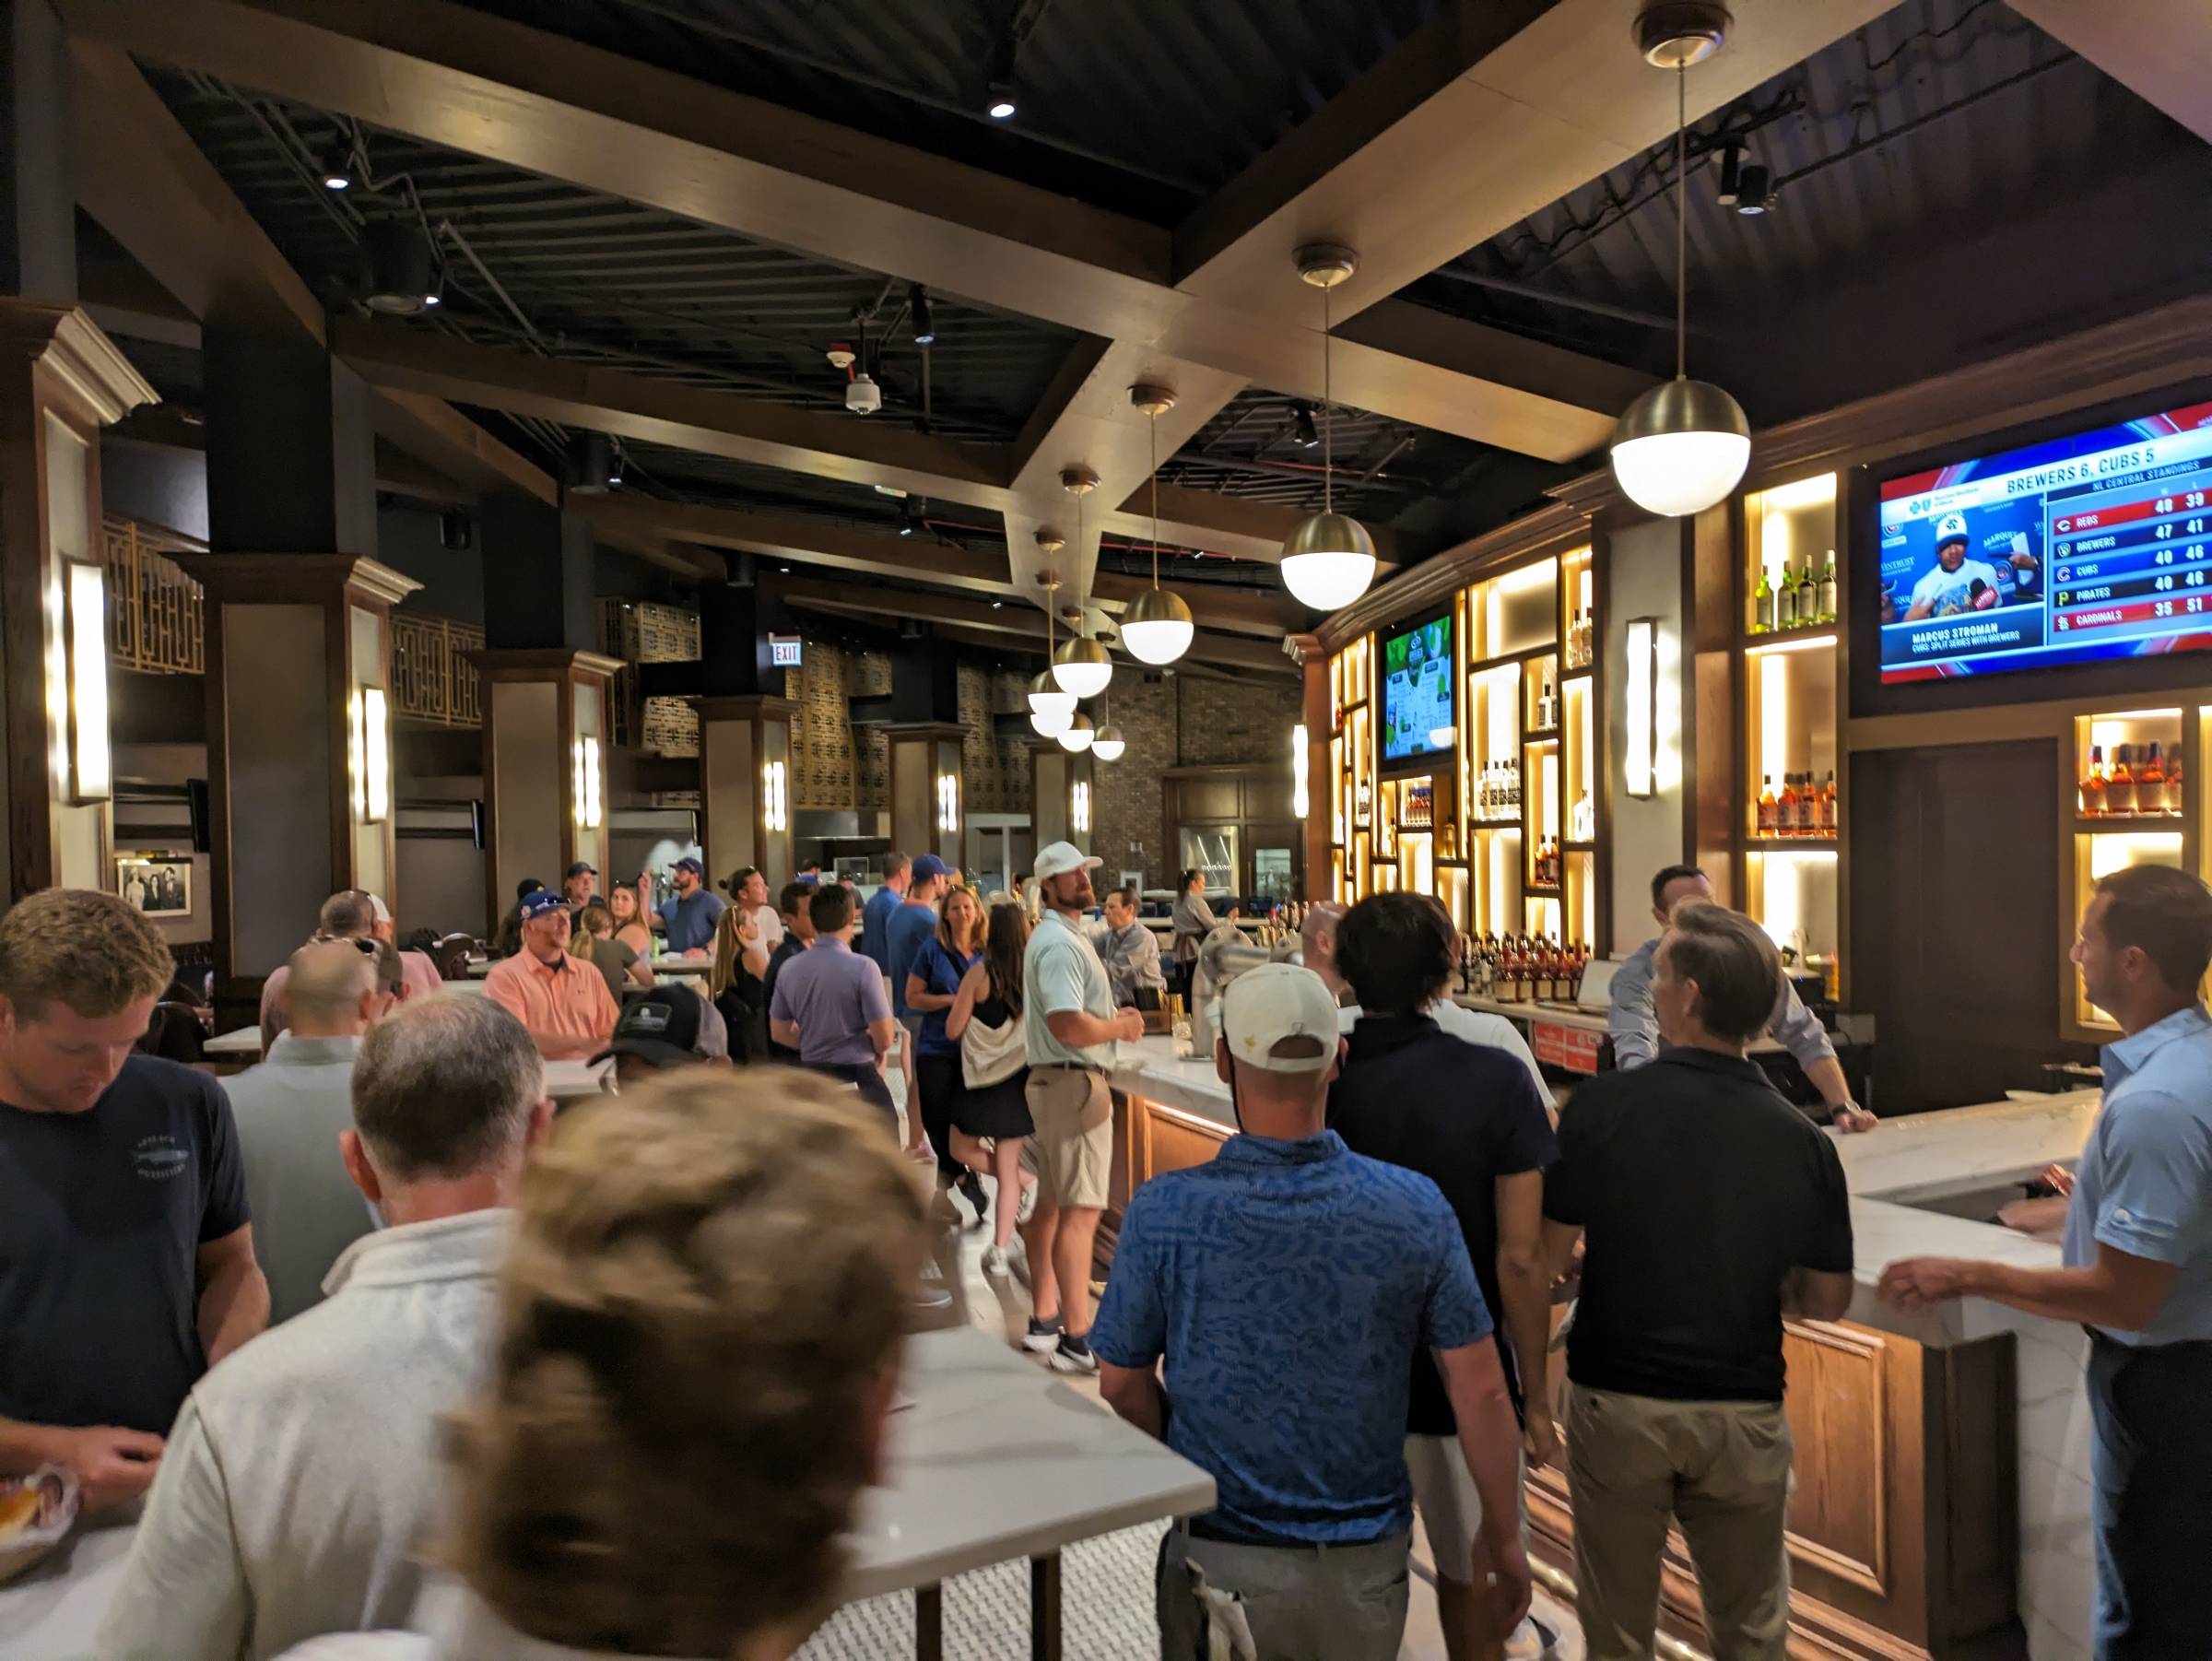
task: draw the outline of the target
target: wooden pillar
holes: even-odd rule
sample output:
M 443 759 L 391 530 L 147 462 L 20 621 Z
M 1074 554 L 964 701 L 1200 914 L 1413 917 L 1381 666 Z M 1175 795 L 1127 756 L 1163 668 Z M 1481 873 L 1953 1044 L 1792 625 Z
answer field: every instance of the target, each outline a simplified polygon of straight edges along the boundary
M 1053 739 L 1031 743 L 1031 819 L 1038 850 L 1054 842 L 1067 841 L 1088 854 L 1091 851 L 1097 814 L 1094 760 L 1087 752 L 1069 752 Z
M 956 867 L 963 867 L 965 810 L 962 778 L 963 744 L 968 730 L 953 722 L 894 722 L 885 726 L 889 758 L 889 815 L 891 845 L 912 855 L 933 853 Z
M 603 871 L 603 888 L 616 879 L 606 874 L 607 791 L 611 683 L 619 663 L 597 654 L 564 647 L 487 650 L 474 655 L 482 681 L 484 772 L 487 809 L 487 914 L 501 918 L 512 906 L 516 882 L 528 876 L 557 889 L 568 866 L 582 858 Z
M 798 707 L 794 700 L 765 694 L 702 696 L 695 701 L 700 715 L 701 842 L 711 881 L 720 881 L 746 865 L 764 872 L 772 892 L 794 874 L 791 824 L 792 776 L 792 723 Z
M 204 586 L 214 941 L 218 984 L 226 996 L 236 996 L 289 958 L 327 895 L 350 887 L 393 895 L 394 798 L 390 699 L 389 608 L 420 584 L 366 558 L 347 554 L 209 554 L 182 556 L 178 564 Z
M 107 626 L 99 438 L 100 428 L 157 395 L 99 327 L 76 308 L 0 297 L 0 660 L 6 663 L 6 856 L 11 897 L 51 886 L 112 889 L 112 774 L 107 713 Z

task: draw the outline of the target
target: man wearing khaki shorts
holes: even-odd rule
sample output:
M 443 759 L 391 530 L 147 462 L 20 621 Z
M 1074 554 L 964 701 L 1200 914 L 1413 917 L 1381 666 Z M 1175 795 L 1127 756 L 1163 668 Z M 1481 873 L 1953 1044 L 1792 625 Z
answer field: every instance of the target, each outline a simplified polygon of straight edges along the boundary
M 1029 1071 L 1025 1095 L 1036 1133 L 1031 1140 L 1039 1179 L 1034 1211 L 1022 1231 L 1032 1281 L 1033 1313 L 1024 1344 L 1063 1372 L 1095 1373 L 1099 1365 L 1088 1346 L 1090 1266 L 1096 1226 L 1108 1199 L 1112 1155 L 1112 1103 L 1106 1075 L 1116 1039 L 1134 1041 L 1143 1036 L 1142 1016 L 1133 1008 L 1115 1009 L 1106 970 L 1082 925 L 1082 914 L 1095 903 L 1089 871 L 1102 863 L 1063 841 L 1040 851 L 1033 871 L 1043 912 L 1025 951 L 1022 1019 Z

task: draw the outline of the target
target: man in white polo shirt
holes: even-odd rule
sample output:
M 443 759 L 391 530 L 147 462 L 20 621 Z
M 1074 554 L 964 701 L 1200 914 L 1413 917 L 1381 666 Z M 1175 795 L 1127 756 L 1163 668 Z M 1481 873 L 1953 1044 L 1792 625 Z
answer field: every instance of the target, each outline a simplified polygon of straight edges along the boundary
M 1116 1039 L 1134 1042 L 1143 1035 L 1143 1018 L 1135 1008 L 1115 1008 L 1107 972 L 1080 920 L 1094 902 L 1089 871 L 1102 863 L 1062 841 L 1038 854 L 1033 877 L 1044 909 L 1025 949 L 1023 1018 L 1029 1073 L 1025 1094 L 1036 1134 L 1030 1143 L 1040 1176 L 1033 1215 L 1022 1231 L 1032 1277 L 1033 1313 L 1024 1344 L 1063 1372 L 1096 1373 L 1098 1365 L 1088 1347 L 1090 1266 L 1096 1226 L 1108 1199 L 1112 1158 L 1112 1101 L 1106 1075 Z

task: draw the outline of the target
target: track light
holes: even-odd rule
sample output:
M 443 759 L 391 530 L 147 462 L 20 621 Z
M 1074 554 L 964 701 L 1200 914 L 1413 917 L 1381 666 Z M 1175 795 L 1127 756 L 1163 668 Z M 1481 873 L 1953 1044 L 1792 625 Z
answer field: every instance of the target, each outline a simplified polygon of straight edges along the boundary
M 898 535 L 903 537 L 912 536 L 924 527 L 924 520 L 925 503 L 923 499 L 909 495 L 901 503 L 901 518 Z
M 925 347 L 932 345 L 936 337 L 934 324 L 934 312 L 925 289 L 917 283 L 909 289 L 910 315 L 912 327 L 912 337 L 916 345 Z
M 1303 399 L 1293 403 L 1293 418 L 1292 442 L 1301 449 L 1311 449 L 1320 446 L 1320 438 L 1312 405 Z
M 572 434 L 568 443 L 565 457 L 568 493 L 575 495 L 597 495 L 620 483 L 621 470 L 606 435 L 589 431 Z
M 624 482 L 625 467 L 625 458 L 619 444 L 610 441 L 608 447 L 608 459 L 605 475 L 606 488 L 610 490 L 618 489 Z
M 1772 207 L 1775 196 L 1771 171 L 1765 165 L 1747 164 L 1741 171 L 1737 198 L 1734 205 L 1738 215 L 1747 217 L 1762 216 Z
M 371 221 L 363 229 L 364 301 L 371 311 L 395 315 L 414 315 L 441 302 L 442 279 L 430 239 L 417 218 L 391 215 Z
M 354 182 L 351 147 L 341 141 L 333 145 L 325 154 L 319 176 L 324 188 L 334 193 L 348 190 Z
M 1013 117 L 1018 109 L 1015 76 L 1016 41 L 1010 31 L 1001 35 L 993 44 L 986 66 L 987 100 L 985 105 L 986 112 L 993 120 L 1005 121 Z

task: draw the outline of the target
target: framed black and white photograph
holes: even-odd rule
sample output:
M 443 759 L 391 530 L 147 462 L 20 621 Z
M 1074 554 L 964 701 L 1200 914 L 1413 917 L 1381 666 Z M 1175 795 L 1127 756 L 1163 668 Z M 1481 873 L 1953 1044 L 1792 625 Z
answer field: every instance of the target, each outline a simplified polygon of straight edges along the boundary
M 121 854 L 116 855 L 117 891 L 141 914 L 153 918 L 183 918 L 192 914 L 192 857 L 188 854 Z

